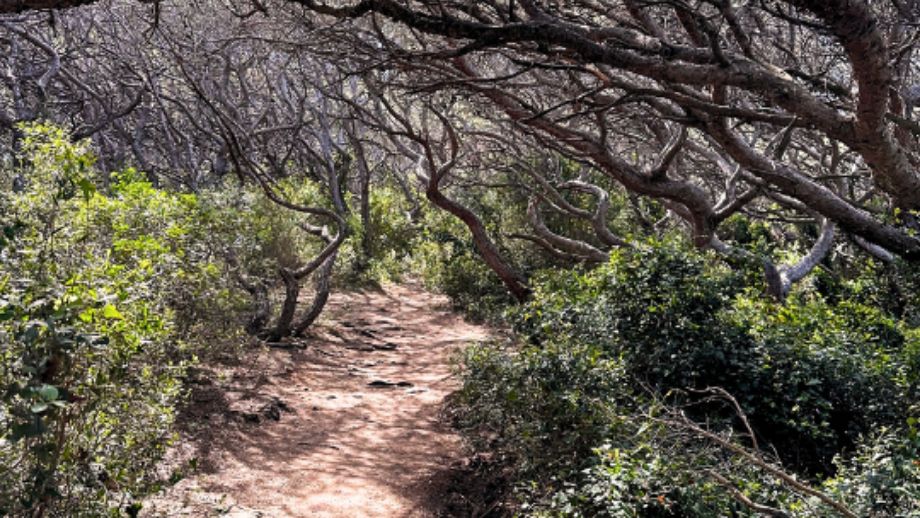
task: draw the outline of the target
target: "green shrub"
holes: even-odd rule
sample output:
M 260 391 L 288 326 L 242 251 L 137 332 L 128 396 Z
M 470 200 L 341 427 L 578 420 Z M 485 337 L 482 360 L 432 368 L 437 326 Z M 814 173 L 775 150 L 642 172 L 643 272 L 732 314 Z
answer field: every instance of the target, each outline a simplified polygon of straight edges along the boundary
M 545 348 L 526 348 L 518 352 L 503 351 L 492 344 L 470 347 L 464 358 L 466 373 L 459 401 L 463 408 L 460 423 L 462 428 L 476 432 L 475 437 L 489 441 L 476 443 L 481 447 L 493 447 L 509 457 L 524 473 L 537 477 L 575 466 L 609 433 L 617 396 L 629 397 L 622 365 L 618 362 L 607 359 L 595 348 L 549 345 Z
M 114 516 L 157 485 L 153 470 L 173 435 L 172 424 L 186 371 L 199 357 L 211 355 L 240 342 L 240 313 L 247 310 L 245 295 L 230 280 L 224 256 L 226 243 L 246 238 L 241 227 L 216 231 L 225 215 L 198 196 L 157 190 L 135 171 L 124 171 L 103 182 L 95 175 L 92 157 L 83 143 L 71 143 L 64 132 L 38 124 L 24 127 L 24 169 L 0 173 L 3 239 L 0 243 L 0 475 L 0 515 L 71 516 Z M 22 189 L 10 188 L 15 181 Z
M 920 408 L 913 408 L 911 422 L 906 430 L 897 431 L 884 428 L 861 442 L 853 454 L 836 459 L 838 469 L 836 475 L 824 482 L 824 490 L 843 502 L 859 516 L 871 518 L 920 516 L 920 437 L 917 426 Z M 806 514 L 803 506 L 803 516 L 833 516 L 826 508 L 823 513 Z
M 699 477 L 700 470 L 716 462 L 706 457 L 707 449 L 672 438 L 663 426 L 651 419 L 653 404 L 631 385 L 622 362 L 606 358 L 598 348 L 551 344 L 543 347 L 529 346 L 515 352 L 488 344 L 469 349 L 466 355 L 464 385 L 456 401 L 459 425 L 476 449 L 496 452 L 496 461 L 510 467 L 518 509 L 526 515 L 562 517 L 649 517 L 716 516 L 739 507 L 712 483 Z
M 481 321 L 498 320 L 504 310 L 512 304 L 513 300 L 496 274 L 483 262 L 474 245 L 467 228 L 453 216 L 441 211 L 426 211 L 422 226 L 423 230 L 415 239 L 413 245 L 413 269 L 420 274 L 425 286 L 448 296 L 455 308 L 462 311 L 475 320 Z
M 819 504 L 778 484 L 775 478 L 678 427 L 665 426 L 655 415 L 670 408 L 680 408 L 687 417 L 714 430 L 742 434 L 746 432 L 732 403 L 712 397 L 711 387 L 719 387 L 735 398 L 752 426 L 760 448 L 770 457 L 775 452 L 785 468 L 804 480 L 845 479 L 835 497 L 863 510 L 871 462 L 865 461 L 874 431 L 888 427 L 890 442 L 903 441 L 909 422 L 916 423 L 917 409 L 910 405 L 920 399 L 917 330 L 876 307 L 851 299 L 829 301 L 815 292 L 799 290 L 783 305 L 765 299 L 748 283 L 750 272 L 733 272 L 717 261 L 669 241 L 614 252 L 610 263 L 586 272 L 548 272 L 536 278 L 533 300 L 518 312 L 515 327 L 528 344 L 516 351 L 487 353 L 477 348 L 467 357 L 459 420 L 477 448 L 497 450 L 510 467 L 531 513 L 558 516 L 752 516 L 708 471 L 722 473 L 756 501 L 788 510 L 817 509 L 811 516 L 833 516 Z M 898 466 L 878 488 L 911 487 L 909 455 L 902 447 Z M 901 511 L 911 500 L 905 496 L 890 508 Z
M 724 317 L 724 321 L 747 331 L 751 350 L 755 352 L 752 363 L 742 372 L 745 383 L 732 387 L 754 424 L 769 442 L 782 452 L 782 457 L 788 464 L 813 473 L 833 472 L 832 458 L 839 452 L 852 449 L 859 438 L 880 426 L 902 425 L 906 418 L 905 409 L 920 395 L 915 361 L 906 347 L 903 327 L 876 309 L 846 300 L 832 306 L 817 295 L 790 301 L 782 306 L 756 299 L 739 297 Z
M 138 194 L 144 203 L 127 203 L 118 189 L 110 198 L 98 192 L 93 182 L 92 159 L 82 145 L 69 143 L 62 131 L 36 125 L 27 127 L 24 147 L 29 157 L 24 189 L 9 196 L 7 217 L 20 229 L 5 243 L 0 274 L 0 380 L 0 480 L 0 514 L 20 515 L 73 516 L 115 514 L 151 485 L 150 473 L 171 435 L 171 423 L 187 356 L 178 353 L 175 313 L 165 294 L 182 285 L 180 274 L 185 249 L 149 220 L 185 201 Z M 13 178 L 3 177 L 4 188 Z
M 381 185 L 373 188 L 370 193 L 370 219 L 369 223 L 370 249 L 370 257 L 366 258 L 368 274 L 370 278 L 379 282 L 399 279 L 409 271 L 413 240 L 419 230 L 410 217 L 411 208 L 403 193 L 392 187 Z
M 786 463 L 810 473 L 831 472 L 833 456 L 878 424 L 900 424 L 906 403 L 917 397 L 916 368 L 905 348 L 904 327 L 880 310 L 848 300 L 832 305 L 816 294 L 801 294 L 783 305 L 768 301 L 744 288 L 741 275 L 714 264 L 698 254 L 668 244 L 617 252 L 609 264 L 585 274 L 571 273 L 555 274 L 538 285 L 534 301 L 522 312 L 520 328 L 538 342 L 595 343 L 608 358 L 622 359 L 631 379 L 662 394 L 675 390 L 721 387 L 737 398 L 765 443 L 777 449 Z M 714 419 L 721 414 L 703 404 L 694 411 L 696 417 Z

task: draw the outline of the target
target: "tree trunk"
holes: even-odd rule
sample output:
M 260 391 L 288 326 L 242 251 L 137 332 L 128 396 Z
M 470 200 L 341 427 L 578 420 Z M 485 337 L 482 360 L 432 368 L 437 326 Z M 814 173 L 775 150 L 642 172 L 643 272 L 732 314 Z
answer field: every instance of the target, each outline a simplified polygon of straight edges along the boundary
M 430 182 L 426 194 L 428 198 L 433 204 L 459 218 L 469 229 L 472 235 L 475 246 L 485 262 L 499 277 L 518 302 L 523 302 L 527 300 L 531 293 L 525 278 L 514 269 L 501 255 L 498 249 L 490 238 L 483 224 L 475 214 L 465 207 L 443 195 L 435 182 Z
M 296 275 L 290 270 L 286 268 L 281 268 L 280 273 L 285 286 L 285 299 L 283 304 L 281 313 L 275 326 L 268 338 L 271 341 L 276 341 L 291 334 L 291 327 L 296 310 L 300 289 L 300 281 Z
M 296 326 L 293 334 L 298 337 L 303 336 L 304 332 L 315 322 L 322 312 L 328 300 L 331 289 L 331 278 L 337 256 L 337 250 L 325 262 L 317 273 L 318 277 L 316 283 L 316 293 L 310 308 L 308 312 Z

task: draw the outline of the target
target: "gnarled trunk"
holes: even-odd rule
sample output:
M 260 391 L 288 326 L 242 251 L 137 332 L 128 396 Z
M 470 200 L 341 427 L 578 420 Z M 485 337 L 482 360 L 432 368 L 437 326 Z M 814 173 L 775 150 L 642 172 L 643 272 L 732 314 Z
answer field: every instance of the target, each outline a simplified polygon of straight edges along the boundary
M 291 334 L 291 327 L 296 310 L 300 291 L 300 279 L 296 276 L 294 272 L 286 268 L 281 268 L 280 274 L 285 287 L 285 298 L 282 307 L 281 313 L 272 331 L 268 337 L 269 341 L 276 341 Z
M 329 257 L 317 273 L 316 290 L 313 301 L 310 308 L 306 314 L 295 327 L 294 332 L 294 336 L 302 336 L 309 327 L 313 324 L 323 311 L 328 300 L 331 290 L 331 278 L 337 256 L 337 251 Z

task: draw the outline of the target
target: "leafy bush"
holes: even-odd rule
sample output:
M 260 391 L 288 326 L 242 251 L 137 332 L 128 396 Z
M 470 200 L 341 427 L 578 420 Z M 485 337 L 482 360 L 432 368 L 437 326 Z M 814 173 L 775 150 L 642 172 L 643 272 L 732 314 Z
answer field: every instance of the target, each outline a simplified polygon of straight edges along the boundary
M 480 448 L 493 448 L 505 455 L 525 473 L 535 477 L 554 473 L 576 465 L 608 434 L 617 395 L 629 396 L 621 363 L 603 357 L 600 351 L 590 346 L 574 347 L 550 344 L 545 348 L 526 348 L 518 352 L 503 351 L 493 343 L 469 348 L 465 353 L 464 364 L 467 370 L 460 398 L 463 409 L 460 422 L 462 428 L 476 431 L 474 439 Z
M 810 297 L 780 306 L 755 299 L 739 298 L 725 317 L 726 321 L 746 331 L 755 354 L 753 364 L 742 372 L 750 385 L 738 385 L 735 389 L 754 424 L 781 453 L 787 463 L 810 472 L 833 472 L 831 461 L 836 453 L 851 449 L 860 437 L 880 426 L 903 424 L 906 418 L 905 409 L 920 396 L 915 360 L 906 347 L 903 329 L 894 321 L 876 309 L 847 301 L 832 306 L 819 297 Z
M 460 402 L 461 424 L 479 448 L 495 448 L 512 467 L 533 511 L 565 516 L 696 516 L 745 515 L 751 511 L 732 497 L 717 478 L 702 476 L 710 469 L 724 474 L 757 501 L 797 512 L 806 507 L 820 509 L 821 505 L 778 485 L 776 479 L 741 461 L 726 462 L 724 451 L 655 416 L 679 406 L 688 418 L 716 430 L 747 433 L 736 409 L 723 398 L 713 399 L 710 387 L 719 387 L 734 397 L 750 424 L 762 451 L 777 454 L 783 465 L 808 481 L 838 476 L 847 481 L 834 496 L 844 502 L 866 502 L 866 477 L 872 468 L 860 451 L 876 447 L 868 437 L 881 427 L 890 429 L 885 448 L 907 436 L 908 421 L 918 418 L 911 404 L 919 399 L 917 330 L 877 308 L 851 299 L 830 302 L 815 292 L 798 292 L 784 305 L 767 301 L 746 284 L 749 273 L 732 271 L 676 242 L 653 243 L 614 253 L 610 263 L 587 272 L 545 273 L 534 284 L 534 299 L 517 314 L 516 327 L 529 344 L 516 352 L 486 353 L 478 348 L 466 358 L 466 381 Z M 899 470 L 889 469 L 891 481 L 905 475 L 909 455 L 901 448 Z M 890 508 L 905 509 L 904 497 Z
M 877 424 L 903 423 L 903 408 L 918 395 L 917 371 L 905 347 L 904 327 L 877 309 L 848 300 L 832 305 L 816 294 L 802 294 L 783 305 L 770 302 L 744 288 L 740 275 L 679 247 L 669 244 L 616 253 L 608 265 L 584 274 L 557 274 L 539 286 L 534 301 L 522 312 L 523 329 L 533 340 L 596 344 L 608 358 L 622 359 L 631 379 L 664 394 L 671 390 L 723 388 L 736 397 L 765 442 L 779 450 L 784 461 L 809 473 L 831 471 L 834 454 L 853 445 L 856 439 Z M 702 406 L 696 415 L 714 418 L 712 410 Z
M 50 516 L 101 515 L 127 504 L 151 482 L 148 475 L 170 436 L 174 402 L 180 394 L 179 379 L 186 365 L 175 344 L 175 317 L 168 300 L 156 294 L 169 292 L 166 285 L 180 286 L 183 249 L 165 233 L 148 233 L 150 218 L 182 201 L 145 198 L 145 204 L 127 202 L 117 194 L 109 199 L 95 190 L 91 157 L 82 145 L 69 143 L 61 131 L 37 125 L 26 128 L 25 150 L 29 153 L 24 189 L 9 196 L 9 217 L 19 229 L 4 246 L 0 280 L 0 336 L 4 344 L 0 361 L 3 382 L 0 404 L 0 506 L 3 514 Z M 142 205 L 150 212 L 137 213 Z
M 412 245 L 414 269 L 419 272 L 426 287 L 446 294 L 451 300 L 455 308 L 462 311 L 475 320 L 484 321 L 498 319 L 502 313 L 513 301 L 498 277 L 481 259 L 465 226 L 453 216 L 441 211 L 426 211 L 422 229 Z
M 824 482 L 825 491 L 835 496 L 862 517 L 878 518 L 885 517 L 909 517 L 920 516 L 920 438 L 918 434 L 917 421 L 915 416 L 906 432 L 897 433 L 889 429 L 883 429 L 872 437 L 861 442 L 853 454 L 836 460 L 838 469 L 836 475 Z M 920 414 L 920 409 L 913 408 L 913 416 Z M 803 513 L 803 516 L 826 516 L 816 513 L 810 515 Z
M 239 313 L 246 310 L 245 297 L 228 279 L 220 249 L 214 247 L 216 215 L 198 196 L 156 190 L 138 173 L 128 170 L 101 182 L 93 168 L 93 159 L 83 143 L 71 143 L 65 133 L 52 127 L 33 125 L 24 127 L 25 168 L 1 173 L 4 236 L 0 248 L 0 467 L 0 515 L 67 516 L 116 515 L 157 484 L 152 471 L 171 438 L 175 408 L 182 395 L 181 379 L 200 355 L 213 354 L 219 344 L 239 343 Z
M 469 349 L 465 357 L 465 383 L 456 404 L 459 411 L 458 423 L 476 449 L 496 452 L 498 462 L 511 467 L 519 510 L 528 515 L 551 517 L 642 517 L 717 516 L 740 508 L 711 482 L 699 477 L 700 470 L 715 462 L 705 456 L 708 451 L 671 437 L 666 428 L 651 418 L 653 404 L 632 388 L 622 361 L 607 359 L 597 348 L 548 345 L 544 347 L 528 346 L 517 352 L 497 349 L 493 343 Z
M 246 228 L 237 227 L 220 232 L 216 220 L 225 218 L 225 214 L 214 211 L 210 196 L 174 193 L 154 188 L 139 172 L 129 170 L 112 175 L 108 191 L 105 195 L 97 193 L 78 209 L 77 221 L 85 222 L 75 226 L 82 235 L 81 241 L 86 253 L 95 256 L 108 256 L 115 269 L 124 271 L 137 293 L 156 294 L 147 296 L 161 304 L 174 324 L 173 337 L 189 356 L 218 354 L 221 350 L 216 344 L 238 345 L 241 317 L 248 310 L 246 296 L 228 277 L 224 250 L 217 241 L 222 235 L 240 241 Z M 85 269 L 85 264 L 77 262 L 73 267 L 75 273 Z
M 385 185 L 376 186 L 370 193 L 370 216 L 368 233 L 370 237 L 370 256 L 365 258 L 366 274 L 368 278 L 378 282 L 397 280 L 410 271 L 413 240 L 418 231 L 410 215 L 411 208 L 403 193 L 392 187 Z M 360 240 L 354 239 L 355 244 Z

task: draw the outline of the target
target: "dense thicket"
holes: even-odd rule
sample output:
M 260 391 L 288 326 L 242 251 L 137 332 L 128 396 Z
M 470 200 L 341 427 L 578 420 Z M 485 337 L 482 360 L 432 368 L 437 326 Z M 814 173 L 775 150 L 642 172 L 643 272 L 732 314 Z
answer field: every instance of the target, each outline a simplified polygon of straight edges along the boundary
M 610 263 L 586 273 L 549 273 L 537 283 L 534 299 L 514 317 L 522 333 L 532 344 L 513 354 L 491 345 L 472 350 L 465 361 L 470 371 L 463 394 L 461 421 L 483 448 L 498 450 L 531 486 L 521 486 L 528 504 L 541 513 L 593 516 L 718 516 L 752 512 L 723 489 L 743 485 L 755 501 L 793 516 L 835 516 L 833 509 L 787 486 L 692 424 L 705 423 L 709 434 L 728 430 L 725 440 L 824 485 L 830 497 L 842 502 L 857 516 L 907 516 L 918 511 L 916 403 L 920 397 L 920 340 L 916 327 L 860 300 L 853 292 L 833 303 L 817 290 L 802 291 L 783 306 L 761 299 L 737 273 L 707 266 L 707 260 L 672 243 L 651 243 L 617 254 Z M 884 467 L 853 454 L 873 450 Z M 844 474 L 840 468 L 848 463 L 865 463 Z M 843 290 L 854 290 L 864 279 L 852 279 Z M 815 506 L 806 512 L 803 501 Z
M 0 0 L 0 260 L 0 513 L 35 516 L 129 514 L 160 482 L 153 469 L 174 431 L 172 420 L 194 366 L 237 354 L 244 343 L 290 341 L 302 338 L 320 315 L 333 288 L 418 276 L 473 317 L 511 325 L 510 346 L 484 345 L 468 352 L 457 416 L 473 447 L 491 453 L 509 491 L 501 509 L 538 515 L 629 516 L 911 516 L 920 512 L 918 448 L 920 349 L 918 282 L 920 183 L 918 28 L 920 4 L 913 0 L 760 2 L 591 0 L 391 1 L 234 0 L 197 2 Z

